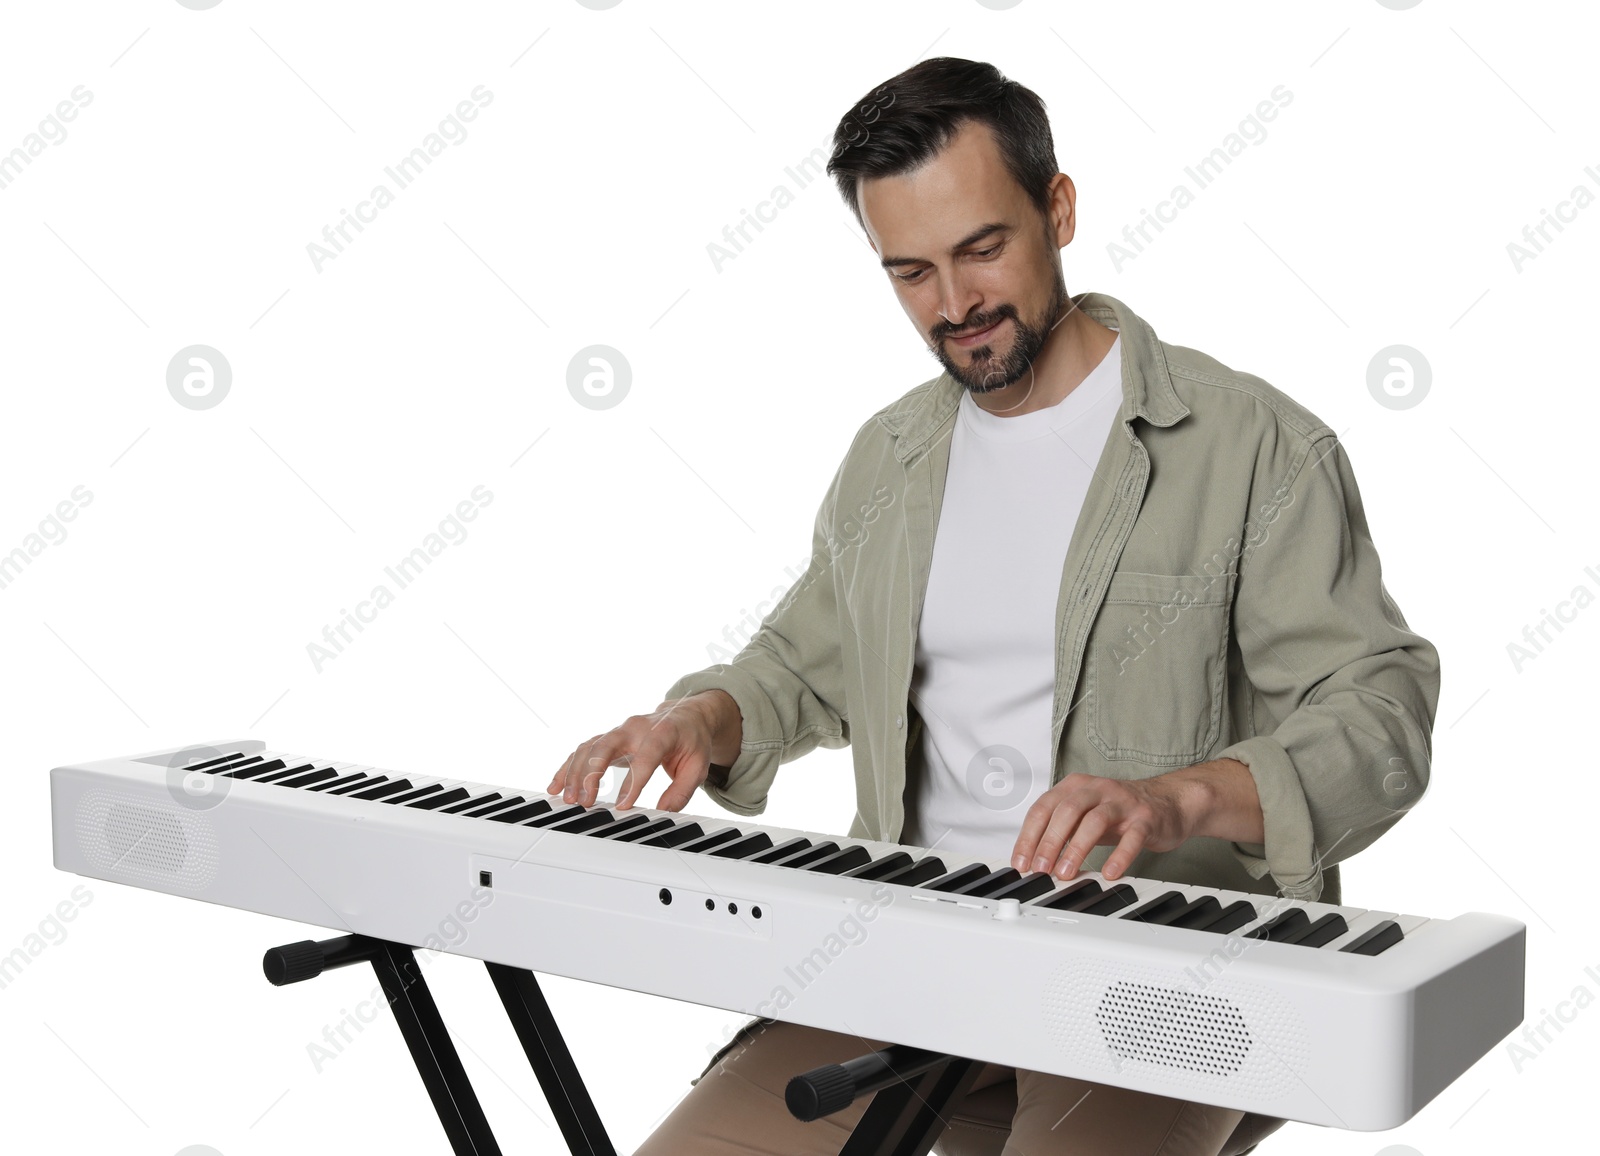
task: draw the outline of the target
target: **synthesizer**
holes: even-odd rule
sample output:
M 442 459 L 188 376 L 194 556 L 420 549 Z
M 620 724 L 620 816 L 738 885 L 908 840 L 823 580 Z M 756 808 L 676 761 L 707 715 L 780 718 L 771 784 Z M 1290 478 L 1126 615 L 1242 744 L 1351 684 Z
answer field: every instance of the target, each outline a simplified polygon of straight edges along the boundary
M 1487 912 L 1435 918 L 1088 872 L 1068 881 L 929 849 L 644 808 L 585 807 L 536 791 L 274 752 L 249 739 L 55 767 L 51 774 L 54 865 L 64 871 L 456 955 L 1032 1070 L 1350 1130 L 1392 1129 L 1411 1117 L 1522 1022 L 1525 925 Z

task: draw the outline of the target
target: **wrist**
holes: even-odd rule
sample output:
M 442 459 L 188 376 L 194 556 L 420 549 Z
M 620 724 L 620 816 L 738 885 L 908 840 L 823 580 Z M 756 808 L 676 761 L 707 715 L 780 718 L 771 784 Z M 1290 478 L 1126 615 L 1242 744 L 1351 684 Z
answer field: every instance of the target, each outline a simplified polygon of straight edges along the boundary
M 736 701 L 726 692 L 719 689 L 712 689 L 663 703 L 662 707 L 688 712 L 697 720 L 705 742 L 710 764 L 730 767 L 739 757 L 742 741 L 742 717 Z
M 1230 758 L 1222 758 L 1198 764 L 1172 773 L 1177 800 L 1190 836 L 1212 837 L 1233 842 L 1258 844 L 1264 841 L 1264 820 L 1252 774 L 1246 764 Z

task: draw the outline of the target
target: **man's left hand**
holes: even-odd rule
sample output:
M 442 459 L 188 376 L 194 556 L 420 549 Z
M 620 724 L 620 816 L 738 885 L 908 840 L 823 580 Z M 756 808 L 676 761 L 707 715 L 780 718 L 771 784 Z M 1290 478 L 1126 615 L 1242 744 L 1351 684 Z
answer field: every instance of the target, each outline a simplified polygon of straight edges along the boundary
M 1052 871 L 1059 879 L 1072 879 L 1096 845 L 1116 844 L 1101 871 L 1106 879 L 1121 877 L 1142 850 L 1170 851 L 1192 836 L 1210 836 L 1259 845 L 1264 840 L 1263 819 L 1253 779 L 1247 765 L 1232 759 L 1219 759 L 1144 779 L 1127 781 L 1072 773 L 1046 791 L 1028 810 L 1013 852 L 1012 866 L 1022 872 Z

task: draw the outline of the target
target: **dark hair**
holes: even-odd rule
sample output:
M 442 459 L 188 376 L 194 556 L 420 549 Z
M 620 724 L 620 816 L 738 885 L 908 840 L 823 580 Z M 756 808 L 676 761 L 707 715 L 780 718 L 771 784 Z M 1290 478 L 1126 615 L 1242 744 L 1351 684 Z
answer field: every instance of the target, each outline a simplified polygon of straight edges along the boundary
M 1044 103 L 1032 90 L 1007 78 L 991 64 L 950 57 L 937 57 L 922 61 L 875 88 L 841 119 L 834 135 L 834 150 L 826 167 L 858 221 L 865 227 L 858 200 L 858 179 L 900 175 L 916 169 L 943 149 L 963 124 L 974 121 L 990 126 L 1008 171 L 1043 216 L 1049 209 L 1048 187 L 1058 168 Z

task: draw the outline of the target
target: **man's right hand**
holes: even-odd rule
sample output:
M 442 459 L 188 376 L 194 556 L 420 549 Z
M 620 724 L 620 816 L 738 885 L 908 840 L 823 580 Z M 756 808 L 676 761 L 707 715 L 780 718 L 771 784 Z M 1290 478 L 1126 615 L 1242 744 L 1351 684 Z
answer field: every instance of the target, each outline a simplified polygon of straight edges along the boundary
M 672 781 L 656 804 L 657 810 L 680 811 L 707 777 L 712 762 L 728 767 L 738 756 L 743 723 L 735 700 L 724 691 L 714 690 L 661 703 L 651 714 L 631 716 L 620 725 L 583 743 L 567 758 L 546 789 L 548 794 L 562 794 L 566 802 L 581 802 L 586 808 L 594 804 L 600 780 L 613 764 L 629 768 L 614 806 L 618 810 L 630 808 L 657 767 L 664 769 Z

